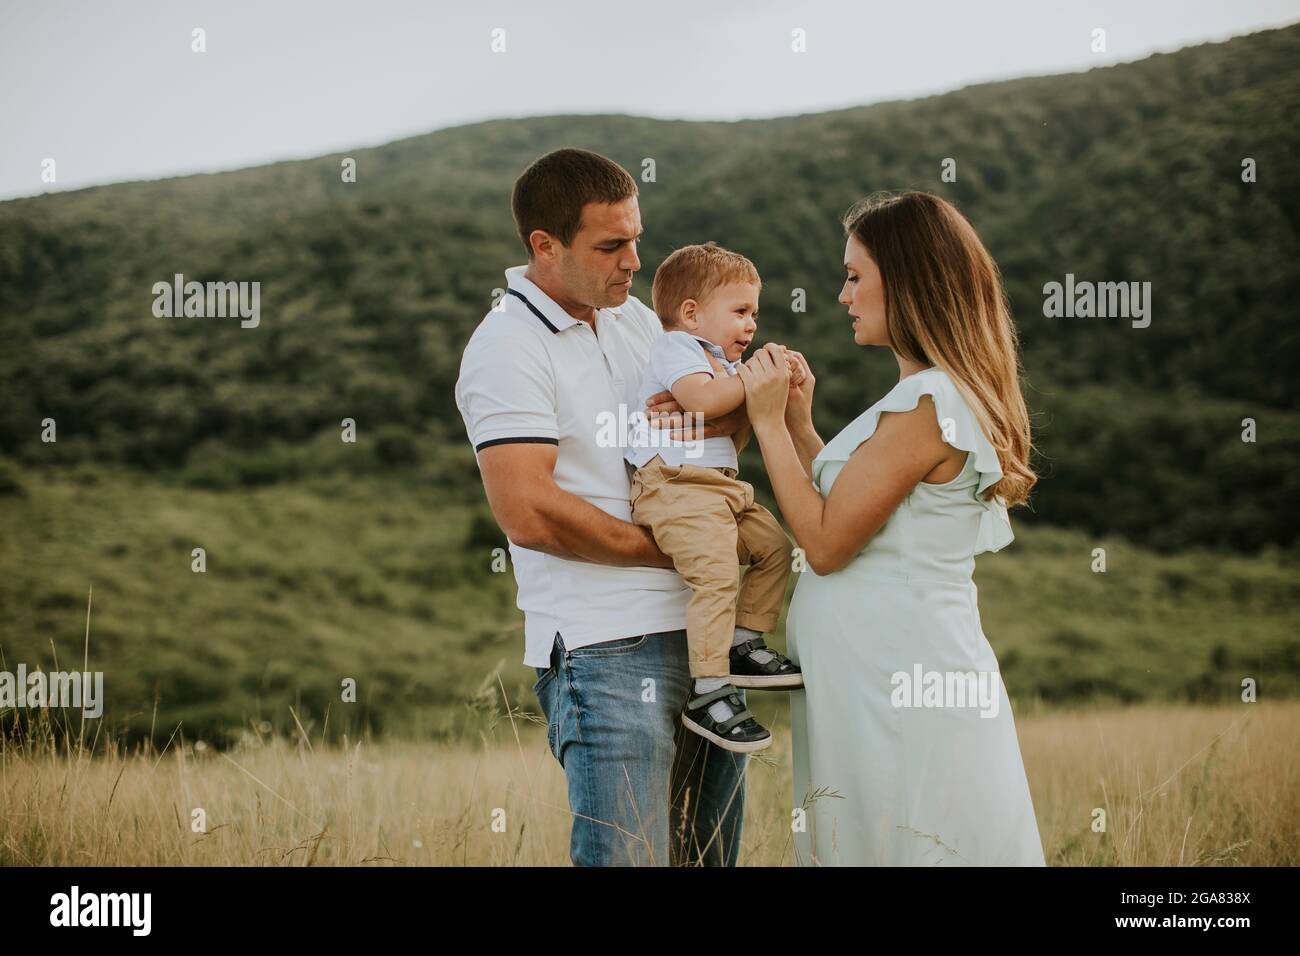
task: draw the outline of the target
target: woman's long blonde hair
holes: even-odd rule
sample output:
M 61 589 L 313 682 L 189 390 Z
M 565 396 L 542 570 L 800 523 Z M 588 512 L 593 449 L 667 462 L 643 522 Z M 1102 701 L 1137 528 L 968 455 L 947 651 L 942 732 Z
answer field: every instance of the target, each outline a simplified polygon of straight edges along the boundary
M 985 493 L 985 499 L 1000 495 L 1008 506 L 1024 503 L 1038 478 L 1028 464 L 1032 446 L 1028 411 L 1020 387 L 1021 372 L 1017 337 L 998 268 L 968 220 L 956 207 L 938 196 L 922 192 L 908 192 L 897 195 L 875 195 L 856 204 L 843 218 L 845 230 L 865 246 L 881 273 L 885 295 L 887 331 L 893 348 L 900 356 L 944 370 L 963 394 L 997 452 L 1003 477 Z

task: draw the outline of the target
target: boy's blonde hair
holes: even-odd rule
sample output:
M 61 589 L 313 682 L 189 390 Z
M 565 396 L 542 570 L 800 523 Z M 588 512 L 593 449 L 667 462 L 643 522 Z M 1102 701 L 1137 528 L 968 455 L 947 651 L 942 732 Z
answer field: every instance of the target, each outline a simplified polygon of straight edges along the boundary
M 691 298 L 701 303 L 720 286 L 734 282 L 751 282 L 761 287 L 761 280 L 753 263 L 744 256 L 721 247 L 712 242 L 679 248 L 668 256 L 657 269 L 652 284 L 652 306 L 665 329 L 676 327 L 678 313 L 683 302 Z

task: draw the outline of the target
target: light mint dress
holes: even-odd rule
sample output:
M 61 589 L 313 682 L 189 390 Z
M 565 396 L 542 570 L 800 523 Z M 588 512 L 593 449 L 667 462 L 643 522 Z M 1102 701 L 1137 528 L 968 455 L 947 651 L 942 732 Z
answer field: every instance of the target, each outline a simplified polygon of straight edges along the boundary
M 788 652 L 803 670 L 805 689 L 791 693 L 794 805 L 796 862 L 800 865 L 1044 865 L 1044 857 L 1010 706 L 993 651 L 982 630 L 973 575 L 975 554 L 1002 549 L 1014 538 L 1002 500 L 985 502 L 977 496 L 1003 476 L 996 453 L 955 384 L 943 370 L 931 368 L 908 376 L 828 443 L 813 463 L 814 483 L 825 498 L 854 450 L 873 434 L 881 413 L 916 409 L 922 395 L 931 395 L 946 442 L 969 453 L 961 473 L 947 483 L 917 485 L 860 553 L 844 568 L 822 576 L 805 569 L 798 578 L 787 620 Z M 972 694 L 982 681 L 985 695 Z

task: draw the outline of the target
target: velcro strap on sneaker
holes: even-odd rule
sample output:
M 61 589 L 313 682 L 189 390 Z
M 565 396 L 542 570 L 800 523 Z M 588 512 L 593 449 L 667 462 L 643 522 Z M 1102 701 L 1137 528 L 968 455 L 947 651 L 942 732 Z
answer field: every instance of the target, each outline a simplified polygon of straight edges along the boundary
M 733 648 L 745 657 L 749 658 L 755 650 L 764 650 L 771 655 L 767 661 L 761 663 L 751 660 L 751 664 L 759 669 L 762 674 L 770 676 L 782 673 L 787 666 L 792 666 L 788 660 L 778 652 L 767 646 L 762 638 L 758 638 L 743 642 Z
M 743 709 L 731 717 L 716 725 L 723 735 L 727 734 L 737 725 L 752 717 L 751 712 L 747 709 Z
M 708 692 L 696 698 L 689 699 L 687 705 L 692 710 L 706 706 L 714 701 L 728 697 L 732 695 L 736 692 L 734 686 L 729 684 L 712 691 Z

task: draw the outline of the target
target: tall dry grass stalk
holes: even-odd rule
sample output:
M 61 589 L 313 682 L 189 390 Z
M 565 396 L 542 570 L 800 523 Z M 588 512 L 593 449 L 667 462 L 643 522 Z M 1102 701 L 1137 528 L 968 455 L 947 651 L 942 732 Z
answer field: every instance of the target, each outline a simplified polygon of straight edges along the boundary
M 0 712 L 0 865 L 562 865 L 568 862 L 570 818 L 563 772 L 550 755 L 535 707 L 509 701 L 499 675 L 491 675 L 467 705 L 481 728 L 478 739 L 453 745 L 371 739 L 326 746 L 327 726 L 316 742 L 293 712 L 294 737 L 273 736 L 268 723 L 251 723 L 236 746 L 223 752 L 186 739 L 181 727 L 155 734 L 132 750 L 95 732 L 88 741 L 84 719 L 75 728 L 66 709 Z M 1213 706 L 1145 705 L 1120 709 L 1020 712 L 1017 727 L 1047 861 L 1059 865 L 1297 865 L 1300 855 L 1300 701 Z M 788 728 L 773 726 L 775 745 L 749 762 L 741 865 L 792 864 L 790 738 Z M 88 670 L 90 595 L 83 668 Z
M 569 814 L 564 778 L 531 714 L 512 708 L 477 740 L 453 746 L 369 740 L 325 747 L 300 727 L 295 738 L 270 737 L 251 728 L 229 752 L 217 752 L 174 731 L 164 744 L 133 749 L 57 731 L 43 711 L 20 742 L 0 741 L 0 863 L 8 865 L 565 865 L 568 861 Z M 1143 706 L 1117 710 L 1042 713 L 1019 718 L 1020 740 L 1048 862 L 1075 865 L 1296 865 L 1300 856 L 1300 702 L 1220 706 Z M 776 743 L 763 759 L 750 761 L 742 865 L 791 865 L 789 732 L 778 728 Z M 197 809 L 207 817 L 204 833 L 193 830 Z M 1092 829 L 1098 809 L 1105 811 L 1105 832 Z

